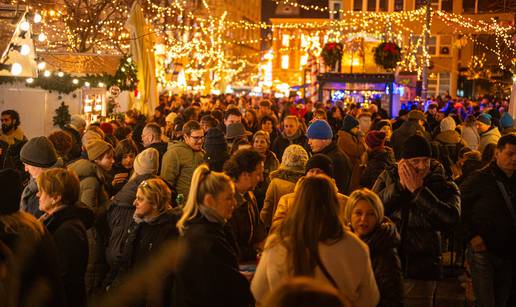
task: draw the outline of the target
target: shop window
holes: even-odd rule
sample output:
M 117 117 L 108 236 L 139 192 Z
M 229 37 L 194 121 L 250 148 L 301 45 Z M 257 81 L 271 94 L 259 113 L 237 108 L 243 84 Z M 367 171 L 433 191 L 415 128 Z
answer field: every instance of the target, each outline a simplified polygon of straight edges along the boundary
M 356 11 L 362 11 L 363 7 L 363 0 L 354 0 L 353 5 L 353 10 Z
M 331 0 L 330 3 L 330 19 L 339 20 L 341 19 L 341 14 L 340 10 L 342 10 L 342 2 L 339 0 Z
M 289 47 L 290 40 L 290 36 L 287 34 L 283 34 L 282 37 L 282 46 L 285 47 Z
M 367 11 L 384 11 L 384 12 L 388 10 L 388 0 L 367 0 Z
M 281 58 L 281 68 L 284 69 L 288 69 L 289 67 L 289 55 L 282 55 Z
M 448 72 L 443 72 L 441 73 L 430 73 L 428 77 L 428 95 L 436 97 L 440 95 L 448 94 L 450 89 L 451 83 L 451 74 Z
M 404 9 L 404 0 L 394 0 L 394 11 L 403 11 Z

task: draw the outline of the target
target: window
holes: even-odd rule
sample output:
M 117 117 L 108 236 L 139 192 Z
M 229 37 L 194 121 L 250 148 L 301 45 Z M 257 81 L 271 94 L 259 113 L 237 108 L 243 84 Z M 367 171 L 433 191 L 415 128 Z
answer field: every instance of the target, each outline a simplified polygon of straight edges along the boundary
M 339 0 L 330 0 L 330 11 L 331 9 L 330 15 L 330 19 L 339 20 L 341 19 L 341 14 L 340 10 L 342 9 L 342 2 Z
M 404 9 L 404 0 L 394 0 L 394 11 L 403 11 Z
M 429 55 L 433 56 L 437 55 L 437 37 L 435 36 L 430 36 L 428 42 L 428 51 Z M 416 44 L 419 40 L 420 47 L 419 45 L 418 52 L 420 54 L 422 54 L 423 50 L 423 41 L 422 37 L 418 36 L 414 36 L 412 39 L 412 44 Z
M 287 55 L 282 55 L 281 58 L 281 68 L 284 69 L 288 69 L 289 67 L 289 56 Z
M 363 0 L 354 0 L 353 9 L 355 11 L 362 11 L 363 9 Z
M 449 92 L 451 84 L 451 76 L 449 72 L 444 72 L 442 73 L 430 73 L 428 79 L 428 95 L 436 97 L 439 95 L 441 95 Z
M 442 56 L 451 56 L 452 44 L 452 36 L 448 35 L 440 35 L 439 38 L 439 55 Z
M 306 55 L 302 55 L 300 59 L 300 67 L 301 69 L 307 64 L 308 56 L 309 55 L 304 54 Z
M 430 4 L 433 10 L 442 10 L 450 12 L 454 11 L 453 10 L 453 0 L 430 0 Z M 422 7 L 426 7 L 427 1 L 428 0 L 416 0 L 416 9 L 418 9 Z
M 283 34 L 282 37 L 282 46 L 285 47 L 289 47 L 290 37 L 288 34 Z
M 388 9 L 388 0 L 367 0 L 367 11 L 371 11 L 375 12 L 376 11 L 387 11 Z

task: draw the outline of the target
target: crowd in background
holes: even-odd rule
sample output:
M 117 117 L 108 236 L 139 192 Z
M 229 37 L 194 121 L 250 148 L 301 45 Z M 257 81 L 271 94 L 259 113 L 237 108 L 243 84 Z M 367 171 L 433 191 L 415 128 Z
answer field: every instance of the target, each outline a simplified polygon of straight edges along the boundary
M 88 123 L 79 115 L 73 115 L 64 129 L 27 140 L 22 129 L 24 119 L 14 109 L 1 112 L 0 155 L 0 306 L 12 306 L 226 306 L 403 306 L 406 289 L 445 278 L 443 253 L 465 255 L 455 260 L 470 274 L 476 306 L 511 306 L 516 303 L 516 179 L 516 132 L 507 101 L 485 98 L 476 100 L 441 98 L 404 105 L 393 120 L 378 101 L 363 105 L 336 101 L 318 102 L 233 96 L 165 95 L 151 117 L 130 109 L 120 118 Z

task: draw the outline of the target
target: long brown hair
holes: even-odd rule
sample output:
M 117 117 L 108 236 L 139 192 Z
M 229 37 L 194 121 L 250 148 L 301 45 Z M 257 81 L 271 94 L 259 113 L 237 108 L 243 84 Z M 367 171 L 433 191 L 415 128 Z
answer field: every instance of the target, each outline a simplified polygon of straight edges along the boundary
M 337 189 L 335 185 L 327 175 L 316 175 L 316 176 L 306 177 L 302 179 L 296 191 L 294 205 L 292 210 L 278 230 L 278 241 L 287 248 L 287 263 L 289 271 L 293 276 L 314 276 L 314 271 L 317 266 L 321 269 L 328 279 L 333 282 L 321 261 L 318 248 L 319 243 L 333 244 L 344 237 L 344 227 L 339 218 L 339 213 L 340 207 L 337 196 Z

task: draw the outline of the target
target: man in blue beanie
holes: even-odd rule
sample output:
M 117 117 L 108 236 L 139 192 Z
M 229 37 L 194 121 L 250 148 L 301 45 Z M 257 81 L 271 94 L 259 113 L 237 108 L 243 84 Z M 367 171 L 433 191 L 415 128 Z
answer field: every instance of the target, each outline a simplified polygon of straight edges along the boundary
M 347 195 L 349 192 L 349 188 L 352 172 L 352 166 L 349 157 L 342 151 L 338 147 L 334 141 L 332 141 L 333 133 L 329 124 L 324 120 L 315 120 L 308 128 L 307 133 L 308 143 L 311 148 L 312 153 L 317 154 L 325 154 L 332 160 L 334 167 L 334 176 L 339 192 Z
M 500 119 L 500 127 L 501 133 L 502 135 L 506 135 L 510 133 L 516 132 L 516 130 L 514 127 L 514 121 L 512 117 L 508 112 L 504 112 Z
M 480 136 L 480 141 L 479 145 L 478 150 L 482 153 L 487 145 L 492 143 L 496 145 L 501 136 L 499 129 L 492 124 L 492 116 L 486 113 L 482 113 L 477 117 L 476 126 Z

